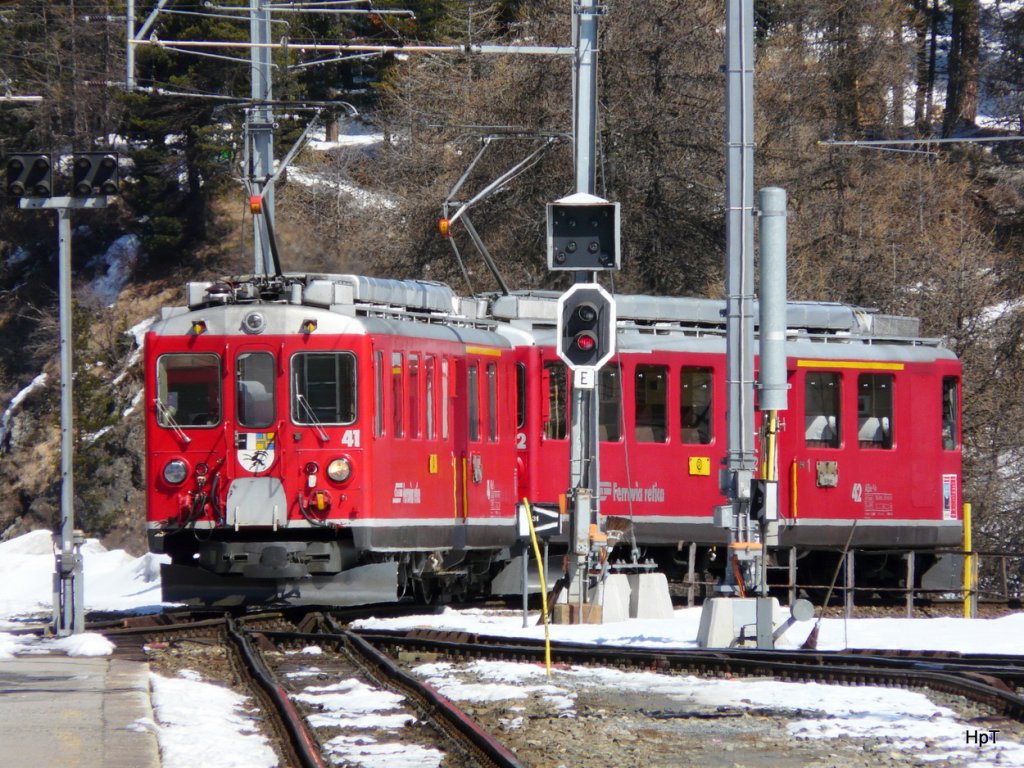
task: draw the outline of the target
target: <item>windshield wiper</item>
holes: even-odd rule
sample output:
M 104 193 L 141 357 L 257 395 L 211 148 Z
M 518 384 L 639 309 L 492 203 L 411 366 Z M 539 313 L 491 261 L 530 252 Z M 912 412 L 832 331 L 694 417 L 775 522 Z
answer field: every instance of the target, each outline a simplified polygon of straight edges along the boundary
M 170 426 L 182 441 L 187 444 L 191 442 L 191 438 L 185 433 L 173 417 L 171 409 L 167 406 L 157 396 L 155 403 L 158 413 L 167 426 Z
M 296 399 L 305 412 L 311 423 L 317 431 L 320 438 L 323 442 L 329 442 L 329 437 L 323 428 L 323 424 L 318 418 L 304 396 L 300 393 L 296 393 Z

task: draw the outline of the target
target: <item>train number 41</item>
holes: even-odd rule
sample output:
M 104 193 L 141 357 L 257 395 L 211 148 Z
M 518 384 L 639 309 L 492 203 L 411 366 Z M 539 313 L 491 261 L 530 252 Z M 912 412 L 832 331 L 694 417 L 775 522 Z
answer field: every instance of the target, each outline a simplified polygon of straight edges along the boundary
M 359 448 L 361 444 L 361 433 L 359 429 L 350 429 L 343 432 L 341 439 L 341 444 L 351 448 Z

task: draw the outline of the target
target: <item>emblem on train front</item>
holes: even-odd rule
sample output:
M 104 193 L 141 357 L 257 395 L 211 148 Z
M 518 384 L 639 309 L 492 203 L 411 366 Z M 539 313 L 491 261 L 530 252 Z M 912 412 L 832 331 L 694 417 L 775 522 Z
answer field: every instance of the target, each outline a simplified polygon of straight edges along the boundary
M 275 432 L 257 432 L 255 433 L 245 433 L 237 436 L 236 443 L 237 456 L 239 464 L 246 470 L 254 474 L 259 474 L 270 469 L 275 459 Z

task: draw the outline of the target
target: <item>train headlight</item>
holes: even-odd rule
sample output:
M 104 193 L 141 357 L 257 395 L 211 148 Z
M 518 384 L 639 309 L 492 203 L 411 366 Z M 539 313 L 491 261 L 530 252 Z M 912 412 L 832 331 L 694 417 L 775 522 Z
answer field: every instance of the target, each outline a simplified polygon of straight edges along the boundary
M 340 483 L 347 481 L 351 477 L 352 471 L 352 466 L 350 461 L 343 457 L 332 460 L 329 464 L 326 471 L 328 476 L 332 481 Z
M 181 484 L 186 478 L 188 473 L 186 463 L 180 459 L 173 459 L 166 464 L 163 471 L 163 477 L 166 482 L 173 485 Z

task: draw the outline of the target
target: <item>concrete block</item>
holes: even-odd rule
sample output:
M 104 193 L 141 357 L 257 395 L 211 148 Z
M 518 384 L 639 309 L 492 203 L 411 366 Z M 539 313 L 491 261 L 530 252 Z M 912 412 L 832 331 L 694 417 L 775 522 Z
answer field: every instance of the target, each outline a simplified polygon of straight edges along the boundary
M 631 578 L 624 574 L 610 574 L 603 585 L 603 618 L 602 623 L 608 623 L 626 620 L 631 617 Z
M 756 618 L 757 598 L 720 597 L 705 601 L 702 611 L 697 640 L 698 646 L 704 648 L 725 648 L 733 646 L 735 641 L 739 647 L 756 646 Z M 781 609 L 776 598 L 772 598 L 772 627 L 774 631 L 782 622 Z
M 647 619 L 671 619 L 675 616 L 668 587 L 667 577 L 661 572 L 632 574 L 628 576 L 630 588 L 629 607 L 629 614 L 630 618 Z

